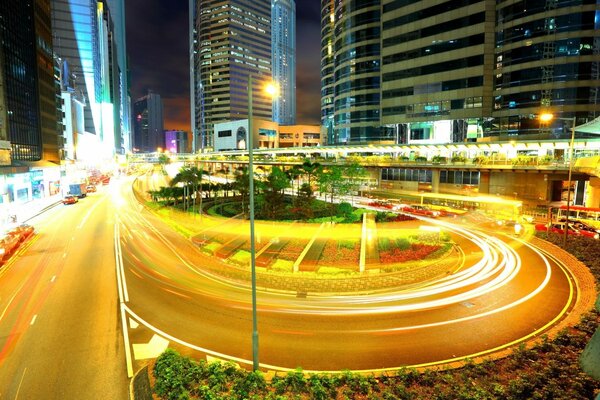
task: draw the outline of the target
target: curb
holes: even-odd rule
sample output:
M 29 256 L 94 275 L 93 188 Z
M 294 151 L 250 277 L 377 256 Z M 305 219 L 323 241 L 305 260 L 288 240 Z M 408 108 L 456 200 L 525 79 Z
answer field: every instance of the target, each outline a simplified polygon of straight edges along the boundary
M 152 391 L 150 384 L 148 373 L 148 364 L 136 372 L 130 381 L 129 394 L 129 400 L 153 400 Z

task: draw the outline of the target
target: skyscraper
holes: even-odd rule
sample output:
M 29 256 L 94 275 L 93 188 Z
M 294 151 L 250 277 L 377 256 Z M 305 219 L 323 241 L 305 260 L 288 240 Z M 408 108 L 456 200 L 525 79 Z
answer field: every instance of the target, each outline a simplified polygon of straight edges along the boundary
M 277 122 L 281 125 L 292 125 L 296 123 L 296 13 L 294 0 L 272 0 L 271 18 L 272 34 L 272 70 L 273 80 L 279 88 L 278 96 L 273 101 L 273 121 Z
M 118 72 L 117 70 L 118 82 L 119 106 L 117 110 L 120 132 L 120 138 L 116 145 L 117 152 L 121 154 L 131 150 L 132 134 L 131 112 L 130 85 L 129 81 L 126 42 L 125 15 L 124 0 L 107 0 L 111 14 L 114 26 L 114 41 L 116 44 Z
M 96 147 L 95 156 L 102 158 L 110 158 L 117 152 L 123 152 L 124 142 L 121 135 L 123 112 L 120 102 L 126 97 L 121 93 L 127 89 L 123 84 L 122 76 L 125 72 L 119 63 L 120 55 L 119 47 L 124 41 L 115 25 L 107 0 L 52 0 L 53 35 L 56 55 L 69 61 L 70 68 L 75 77 L 75 85 L 82 93 L 85 103 L 84 114 L 86 138 Z M 121 26 L 121 19 L 117 27 Z
M 322 124 L 328 133 L 328 143 L 444 143 L 483 140 L 487 137 L 509 138 L 514 135 L 528 135 L 532 138 L 567 137 L 573 116 L 579 125 L 597 116 L 600 111 L 598 102 L 600 47 L 595 35 L 600 8 L 595 1 L 562 2 L 553 0 L 525 4 L 489 0 L 471 1 L 371 1 L 365 2 L 322 0 Z M 553 112 L 557 117 L 551 126 L 542 126 L 536 116 L 546 111 Z
M 253 101 L 253 111 L 254 117 L 271 120 L 272 116 L 272 99 L 261 90 L 262 86 L 271 80 L 271 0 L 196 0 L 191 15 L 193 19 L 190 36 L 194 49 L 191 49 L 190 67 L 193 71 L 192 88 L 194 109 L 192 109 L 195 150 L 211 146 L 214 123 L 247 118 L 248 100 L 247 92 L 248 78 L 251 74 L 254 80 Z
M 147 95 L 140 98 L 135 101 L 133 106 L 134 116 L 134 132 L 133 151 L 138 152 L 155 152 L 159 148 L 165 148 L 163 113 L 163 105 L 160 95 L 150 91 Z
M 57 96 L 54 78 L 54 71 L 50 17 L 50 5 L 49 0 L 0 2 L 0 30 L 1 44 L 4 97 L 6 108 L 6 124 L 7 138 L 11 143 L 13 160 L 37 161 L 42 159 L 59 163 L 62 147 L 57 124 Z

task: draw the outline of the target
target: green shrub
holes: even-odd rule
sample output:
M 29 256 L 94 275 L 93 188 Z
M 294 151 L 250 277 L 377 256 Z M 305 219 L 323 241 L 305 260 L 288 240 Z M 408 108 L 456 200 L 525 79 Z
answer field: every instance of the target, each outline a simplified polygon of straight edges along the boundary
M 388 251 L 390 248 L 390 239 L 387 237 L 379 237 L 378 242 L 380 251 Z
M 395 242 L 395 247 L 396 247 L 401 250 L 407 250 L 411 247 L 411 243 L 409 239 L 405 238 L 397 238 Z
M 168 349 L 157 358 L 154 370 L 154 374 L 156 378 L 154 389 L 157 394 L 163 398 L 171 400 L 185 399 L 189 397 L 188 386 L 193 380 L 194 375 L 189 372 L 194 371 L 194 363 L 188 358 L 182 356 L 173 349 Z

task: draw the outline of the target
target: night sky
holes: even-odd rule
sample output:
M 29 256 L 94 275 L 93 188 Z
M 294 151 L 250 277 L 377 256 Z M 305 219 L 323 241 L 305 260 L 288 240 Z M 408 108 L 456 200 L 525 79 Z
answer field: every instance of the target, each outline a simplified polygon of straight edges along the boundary
M 129 57 L 130 79 L 132 102 L 144 95 L 151 89 L 162 96 L 164 107 L 164 129 L 181 129 L 190 132 L 189 65 L 188 34 L 188 0 L 128 0 L 125 2 L 126 12 L 127 53 Z M 297 0 L 297 124 L 319 124 L 320 104 L 320 0 Z

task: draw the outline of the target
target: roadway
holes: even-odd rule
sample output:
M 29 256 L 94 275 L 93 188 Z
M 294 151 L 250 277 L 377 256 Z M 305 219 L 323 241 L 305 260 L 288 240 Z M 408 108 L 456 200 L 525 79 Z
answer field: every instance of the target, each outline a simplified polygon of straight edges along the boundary
M 58 206 L 31 222 L 38 229 L 35 237 L 0 270 L 0 399 L 127 399 L 128 376 L 167 344 L 189 354 L 230 359 L 246 365 L 252 363 L 250 287 L 214 277 L 203 266 L 219 262 L 199 252 L 197 248 L 144 208 L 133 198 L 130 180 L 113 180 L 110 185 L 71 206 Z M 258 312 L 261 368 L 280 369 L 302 367 L 306 370 L 391 369 L 407 365 L 428 365 L 492 352 L 547 331 L 551 325 L 570 311 L 577 298 L 577 288 L 569 274 L 553 259 L 511 237 L 501 235 L 499 240 L 482 232 L 447 226 L 473 250 L 467 265 L 446 278 L 419 286 L 380 293 L 376 295 L 317 296 L 310 293 L 306 298 L 297 298 L 295 293 L 258 291 Z
M 118 309 L 113 240 L 114 208 L 107 193 L 109 188 L 100 188 L 99 192 L 91 194 L 77 204 L 66 206 L 61 204 L 28 222 L 36 227 L 36 234 L 7 264 L 0 268 L 0 399 L 128 399 L 128 382 L 124 360 L 125 356 Z
M 424 285 L 375 295 L 339 296 L 310 295 L 298 299 L 295 294 L 260 290 L 258 294 L 258 316 L 261 366 L 265 369 L 281 369 L 301 367 L 306 370 L 323 371 L 390 369 L 408 365 L 417 366 L 451 362 L 462 358 L 488 354 L 545 332 L 571 310 L 577 299 L 577 288 L 569 274 L 557 261 L 513 237 L 501 235 L 497 238 L 484 232 L 467 230 L 448 223 L 443 229 L 453 230 L 465 248 L 470 246 L 478 249 L 463 268 L 447 278 Z M 251 359 L 251 296 L 248 286 L 224 281 L 207 272 L 222 263 L 199 252 L 194 246 L 136 203 L 128 186 L 124 186 L 122 207 L 119 212 L 124 275 L 129 297 L 126 307 L 127 314 L 146 329 L 130 332 L 133 341 L 146 342 L 155 334 L 167 339 L 170 345 L 186 352 L 232 360 L 248 365 Z

